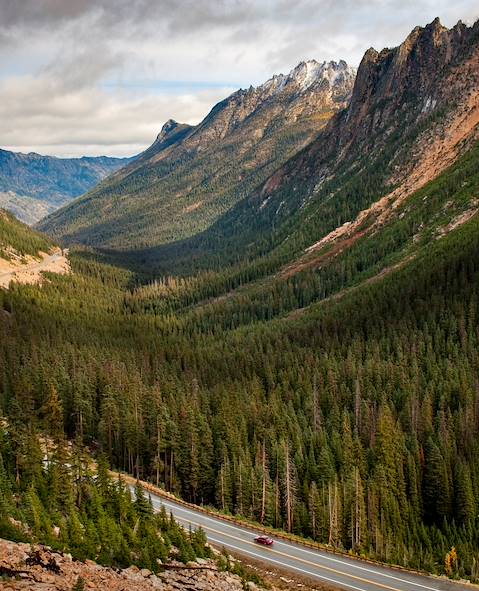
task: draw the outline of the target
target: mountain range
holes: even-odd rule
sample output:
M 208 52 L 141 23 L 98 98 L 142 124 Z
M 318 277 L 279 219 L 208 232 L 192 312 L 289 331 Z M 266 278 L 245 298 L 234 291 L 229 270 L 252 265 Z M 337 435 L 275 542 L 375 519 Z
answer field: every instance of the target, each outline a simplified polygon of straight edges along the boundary
M 0 207 L 6 208 L 24 222 L 32 224 L 90 189 L 106 176 L 128 163 L 132 159 L 104 157 L 59 158 L 32 153 L 26 154 L 0 150 Z
M 68 241 L 124 248 L 166 243 L 190 237 L 205 230 L 270 176 L 276 168 L 315 138 L 332 114 L 344 108 L 351 96 L 355 73 L 344 61 L 324 63 L 309 61 L 301 63 L 287 75 L 275 76 L 260 86 L 238 91 L 216 105 L 200 124 L 191 127 L 168 120 L 152 146 L 130 165 L 108 179 L 68 208 L 42 222 L 39 227 Z
M 43 220 L 39 228 L 68 243 L 82 243 L 106 249 L 123 251 L 167 271 L 170 263 L 177 269 L 183 265 L 188 269 L 192 261 L 204 268 L 227 262 L 252 260 L 267 255 L 275 268 L 289 261 L 307 259 L 310 266 L 327 236 L 349 240 L 354 229 L 377 228 L 416 190 L 434 178 L 470 148 L 477 137 L 478 25 L 468 27 L 460 22 L 449 31 L 437 19 L 424 28 L 416 27 L 398 48 L 366 51 L 357 74 L 343 62 L 324 64 L 309 62 L 300 64 L 287 76 L 276 76 L 258 88 L 238 91 L 214 107 L 208 116 L 195 128 L 168 121 L 152 147 L 126 168 L 106 180 L 87 195 Z

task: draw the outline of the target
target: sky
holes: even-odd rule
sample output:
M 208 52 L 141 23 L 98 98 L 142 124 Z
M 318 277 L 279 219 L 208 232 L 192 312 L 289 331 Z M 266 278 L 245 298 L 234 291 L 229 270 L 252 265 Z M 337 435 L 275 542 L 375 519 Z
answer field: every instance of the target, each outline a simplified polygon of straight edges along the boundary
M 380 48 L 397 46 L 417 24 L 423 26 L 438 16 L 443 24 L 450 27 L 460 20 L 471 25 L 479 16 L 479 2 L 473 0 L 312 0 L 0 0 L 0 147 L 8 150 L 64 156 L 99 155 L 126 156 L 137 154 L 153 142 L 163 123 L 169 118 L 192 124 L 198 123 L 214 104 L 239 88 L 260 84 L 275 74 L 288 72 L 302 60 L 345 60 L 356 67 L 368 47 Z

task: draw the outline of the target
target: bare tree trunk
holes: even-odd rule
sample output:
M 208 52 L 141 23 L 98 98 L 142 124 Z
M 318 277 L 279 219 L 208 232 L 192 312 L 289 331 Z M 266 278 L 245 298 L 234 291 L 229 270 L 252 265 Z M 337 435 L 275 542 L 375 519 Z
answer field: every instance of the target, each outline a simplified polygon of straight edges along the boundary
M 83 413 L 81 409 L 80 408 L 79 415 L 79 424 L 80 438 L 83 443 Z
M 253 508 L 253 512 L 256 505 L 255 486 L 255 476 L 253 466 L 250 471 L 251 492 L 251 505 Z
M 312 394 L 313 398 L 313 423 L 315 431 L 318 432 L 322 429 L 322 414 L 320 406 L 319 398 L 319 394 L 317 382 L 317 378 L 318 377 L 314 376 L 313 383 L 313 390 Z
M 332 485 L 330 482 L 329 489 L 329 496 L 328 500 L 329 510 L 329 544 L 336 547 L 338 543 L 339 532 L 338 527 L 338 491 L 337 480 Z
M 278 469 L 276 474 L 275 489 L 275 527 L 278 527 L 280 499 L 279 494 L 279 473 Z
M 360 429 L 361 411 L 361 393 L 360 389 L 359 380 L 356 380 L 355 389 L 355 426 L 354 430 L 356 435 L 358 435 Z
M 261 506 L 260 523 L 263 524 L 265 519 L 266 507 L 266 483 L 267 485 L 266 478 L 266 457 L 265 442 L 263 439 L 262 452 L 262 499 Z
M 294 487 L 293 476 L 289 451 L 289 442 L 286 442 L 285 447 L 285 476 L 286 498 L 287 526 L 288 533 L 291 533 L 293 525 L 294 503 Z
M 110 419 L 108 422 L 108 450 L 111 457 L 112 451 L 112 427 Z
M 159 419 L 157 419 L 157 441 L 156 468 L 156 486 L 159 486 L 160 472 L 160 435 L 161 437 Z
M 355 524 L 354 547 L 359 547 L 362 542 L 362 509 L 361 502 L 362 488 L 361 486 L 359 469 L 356 466 L 355 471 Z
M 241 516 L 242 514 L 243 516 L 243 492 L 242 471 L 242 467 L 241 460 L 239 460 L 238 463 L 238 510 Z
M 224 512 L 225 508 L 225 501 L 224 480 L 224 465 L 223 463 L 220 469 L 220 478 L 221 498 L 221 503 L 222 509 Z

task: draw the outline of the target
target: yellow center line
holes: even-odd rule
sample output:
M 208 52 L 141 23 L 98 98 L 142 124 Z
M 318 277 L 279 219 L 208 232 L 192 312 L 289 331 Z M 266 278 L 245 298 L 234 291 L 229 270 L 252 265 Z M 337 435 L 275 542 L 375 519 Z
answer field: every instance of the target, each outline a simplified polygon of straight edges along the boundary
M 351 574 L 320 564 L 309 561 L 305 559 L 290 555 L 284 552 L 270 548 L 268 552 L 288 558 L 290 560 L 295 560 L 313 567 L 331 572 L 332 572 L 343 577 L 347 577 L 369 584 L 377 586 L 390 591 L 403 591 L 403 590 L 361 577 Z M 199 523 L 183 518 L 179 518 L 183 521 L 209 531 L 228 537 L 245 544 L 248 544 L 256 548 L 258 547 L 254 542 L 248 541 L 238 537 Z

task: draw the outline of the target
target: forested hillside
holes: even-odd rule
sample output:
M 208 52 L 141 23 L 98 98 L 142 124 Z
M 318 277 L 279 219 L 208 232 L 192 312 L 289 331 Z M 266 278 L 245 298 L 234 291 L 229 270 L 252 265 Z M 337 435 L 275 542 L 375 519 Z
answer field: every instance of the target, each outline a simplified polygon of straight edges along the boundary
M 46 252 L 52 248 L 53 242 L 46 236 L 33 231 L 20 222 L 12 215 L 4 210 L 0 209 L 0 258 L 9 259 L 13 253 L 22 256 L 29 255 L 36 256 L 40 250 Z
M 134 309 L 140 292 L 132 288 L 135 280 L 130 273 L 89 261 L 80 253 L 73 257 L 74 276 L 55 278 L 43 288 L 17 286 L 2 294 L 1 339 L 2 411 L 15 427 L 10 453 L 18 466 L 28 465 L 30 435 L 45 428 L 45 410 L 56 391 L 61 401 L 65 435 L 88 444 L 98 441 L 114 466 L 150 479 L 192 501 L 206 503 L 346 549 L 412 567 L 477 578 L 479 453 L 477 303 L 479 235 L 476 215 L 470 221 L 427 244 L 404 266 L 293 316 L 258 322 L 247 295 L 234 301 L 227 315 L 234 327 L 242 317 L 248 325 L 231 330 L 221 312 L 228 299 L 213 303 L 219 314 L 185 306 L 184 313 Z M 444 561 L 454 545 L 459 560 Z M 161 298 L 174 307 L 175 297 L 164 293 Z M 313 277 L 303 275 L 303 286 L 306 291 Z

